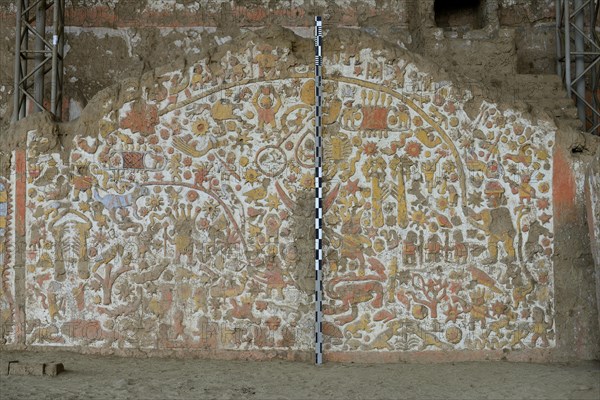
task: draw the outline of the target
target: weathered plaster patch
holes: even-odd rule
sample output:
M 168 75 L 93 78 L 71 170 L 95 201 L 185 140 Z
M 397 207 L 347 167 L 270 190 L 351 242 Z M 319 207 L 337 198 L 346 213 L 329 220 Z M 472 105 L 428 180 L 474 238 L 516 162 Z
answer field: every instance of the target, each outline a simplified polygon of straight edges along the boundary
M 112 28 L 94 27 L 64 26 L 65 34 L 73 36 L 79 36 L 83 34 L 90 33 L 99 39 L 103 39 L 107 37 L 112 38 L 119 38 L 123 40 L 127 47 L 129 57 L 133 57 L 135 47 L 140 43 L 141 39 L 135 28 L 120 28 L 116 29 Z M 68 54 L 69 47 L 68 45 L 65 54 Z

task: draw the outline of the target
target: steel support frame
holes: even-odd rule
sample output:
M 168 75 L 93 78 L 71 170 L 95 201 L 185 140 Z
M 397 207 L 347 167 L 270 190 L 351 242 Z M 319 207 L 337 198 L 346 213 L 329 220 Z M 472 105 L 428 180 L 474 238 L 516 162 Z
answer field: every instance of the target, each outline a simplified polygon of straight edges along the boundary
M 63 93 L 63 66 L 65 37 L 64 32 L 64 0 L 17 0 L 15 48 L 13 122 L 28 116 L 28 100 L 32 103 L 34 112 L 45 110 L 51 113 L 56 120 L 61 120 L 61 116 Z M 48 19 L 51 10 L 52 31 L 50 39 L 46 34 L 46 23 Z M 46 77 L 49 73 L 50 99 L 45 99 L 46 90 Z
M 584 125 L 584 130 L 593 134 L 600 135 L 600 77 L 600 34 L 598 30 L 600 23 L 600 0 L 555 0 L 556 20 L 557 73 L 562 77 L 569 96 L 574 98 L 578 111 L 578 115 Z M 587 93 L 591 93 L 590 98 L 586 97 Z

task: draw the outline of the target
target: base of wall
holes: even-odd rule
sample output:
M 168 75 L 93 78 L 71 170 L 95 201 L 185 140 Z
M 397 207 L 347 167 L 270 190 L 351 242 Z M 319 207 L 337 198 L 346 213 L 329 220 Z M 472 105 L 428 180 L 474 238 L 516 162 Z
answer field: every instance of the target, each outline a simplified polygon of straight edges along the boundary
M 283 350 L 253 351 L 215 350 L 166 349 L 146 349 L 98 348 L 71 346 L 36 346 L 14 345 L 4 345 L 0 347 L 0 352 L 16 351 L 41 352 L 72 352 L 87 355 L 94 355 L 128 357 L 135 358 L 167 358 L 190 359 L 230 360 L 251 361 L 258 361 L 281 360 L 300 362 L 313 362 L 315 353 L 307 351 L 287 351 Z
M 496 361 L 543 363 L 573 361 L 575 357 L 571 358 L 555 349 L 535 349 L 523 351 L 508 351 L 504 350 L 490 351 L 455 351 L 379 352 L 325 352 L 324 357 L 324 362 L 341 363 L 374 364 L 387 363 L 412 363 L 416 364 L 433 363 Z M 314 353 L 309 351 L 244 351 L 224 350 L 204 351 L 181 349 L 155 349 L 149 350 L 78 347 L 68 346 L 41 346 L 5 345 L 0 347 L 0 351 L 58 352 L 64 351 L 88 355 L 97 355 L 142 358 L 166 358 L 253 361 L 281 360 L 310 363 L 314 362 Z
M 443 351 L 396 352 L 341 352 L 325 353 L 324 357 L 326 361 L 330 362 L 351 363 L 439 363 L 462 362 L 487 361 L 533 362 L 535 363 L 550 362 L 569 361 L 557 355 L 556 349 L 534 349 L 536 350 L 518 351 L 504 351 L 500 350 L 494 351 L 468 351 L 470 350 L 458 351 L 454 350 L 449 352 Z

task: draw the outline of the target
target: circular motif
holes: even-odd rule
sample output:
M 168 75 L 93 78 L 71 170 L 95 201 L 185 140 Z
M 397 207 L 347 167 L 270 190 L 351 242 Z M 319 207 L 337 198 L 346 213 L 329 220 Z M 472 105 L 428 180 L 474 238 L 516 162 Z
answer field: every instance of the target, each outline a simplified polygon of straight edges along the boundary
M 197 200 L 199 196 L 197 192 L 193 190 L 190 190 L 186 195 L 187 200 L 191 203 L 192 203 Z
M 413 317 L 419 320 L 421 320 L 425 319 L 428 315 L 429 314 L 428 310 L 425 306 L 421 305 L 414 305 L 412 309 L 412 313 Z
M 281 174 L 285 169 L 287 162 L 287 157 L 283 150 L 275 146 L 269 145 L 271 146 L 266 146 L 259 151 L 256 156 L 255 162 L 260 172 L 269 177 L 275 177 Z
M 538 189 L 539 189 L 541 193 L 546 193 L 548 192 L 550 188 L 548 183 L 547 182 L 543 182 L 539 184 Z
M 457 344 L 461 341 L 462 337 L 462 332 L 460 328 L 453 326 L 451 326 L 446 330 L 445 335 L 447 341 L 453 344 Z

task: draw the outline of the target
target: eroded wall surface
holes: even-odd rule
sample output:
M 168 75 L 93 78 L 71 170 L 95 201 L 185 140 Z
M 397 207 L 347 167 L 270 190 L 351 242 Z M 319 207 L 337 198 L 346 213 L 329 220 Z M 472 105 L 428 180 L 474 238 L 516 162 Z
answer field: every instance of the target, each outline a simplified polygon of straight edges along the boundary
M 297 33 L 310 36 L 314 15 L 323 15 L 328 27 L 353 27 L 367 31 L 391 42 L 399 43 L 416 52 L 430 55 L 448 68 L 457 68 L 463 73 L 472 73 L 472 79 L 481 80 L 484 75 L 496 81 L 501 74 L 515 73 L 555 74 L 555 13 L 553 0 L 497 0 L 497 19 L 501 27 L 510 27 L 516 34 L 501 40 L 480 30 L 467 41 L 444 40 L 442 31 L 426 33 L 433 41 L 418 45 L 419 40 L 407 25 L 414 21 L 417 25 L 434 27 L 433 0 L 415 2 L 403 0 L 267 1 L 217 1 L 109 0 L 67 0 L 65 4 L 66 44 L 63 116 L 65 120 L 76 118 L 85 104 L 100 90 L 116 83 L 124 77 L 133 77 L 188 54 L 200 53 L 204 47 L 236 38 L 240 31 L 272 25 L 293 27 Z M 12 112 L 16 1 L 0 0 L 0 50 L 5 57 L 0 58 L 0 124 L 8 125 Z M 426 4 L 428 9 L 424 16 L 415 12 L 418 4 Z M 481 1 L 492 5 L 492 0 Z M 503 79 L 506 85 L 510 79 Z
M 94 135 L 75 135 L 62 152 L 48 150 L 56 139 L 51 128 L 29 130 L 26 155 L 26 243 L 24 280 L 9 279 L 2 311 L 15 316 L 6 293 L 20 292 L 25 298 L 25 343 L 32 345 L 81 346 L 104 348 L 312 351 L 313 338 L 314 88 L 311 66 L 295 58 L 290 48 L 249 40 L 221 56 L 170 72 L 156 72 L 152 80 L 123 84 L 116 95 L 102 98 L 103 115 L 93 121 Z M 474 95 L 441 78 L 409 54 L 347 48 L 339 52 L 326 54 L 324 90 L 325 156 L 325 320 L 327 352 L 378 351 L 533 349 L 554 346 L 553 227 L 552 194 L 554 125 L 485 101 L 470 115 L 464 108 Z M 3 336 L 10 344 L 20 341 L 16 321 L 9 320 Z
M 600 265 L 600 156 L 597 156 L 594 162 L 590 166 L 587 172 L 585 185 L 586 197 L 586 206 L 588 217 L 588 224 L 590 228 L 590 235 L 593 255 L 596 265 Z
M 585 188 L 585 195 L 587 215 L 589 230 L 592 253 L 595 263 L 596 285 L 596 296 L 598 304 L 598 309 L 600 312 L 600 154 L 598 154 L 593 162 L 589 167 L 586 175 Z M 600 323 L 600 315 L 599 317 L 599 325 Z

